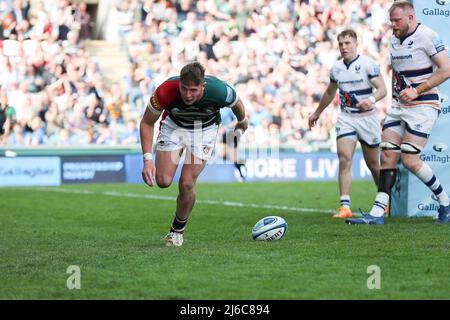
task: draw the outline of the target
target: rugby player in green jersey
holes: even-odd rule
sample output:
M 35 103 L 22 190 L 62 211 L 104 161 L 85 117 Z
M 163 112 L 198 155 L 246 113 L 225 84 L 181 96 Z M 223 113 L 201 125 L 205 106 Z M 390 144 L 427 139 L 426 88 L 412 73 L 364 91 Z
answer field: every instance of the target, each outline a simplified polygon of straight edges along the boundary
M 183 242 L 183 234 L 186 224 L 195 202 L 195 183 L 211 156 L 214 149 L 218 130 L 221 121 L 220 114 L 220 108 L 226 107 L 231 108 L 238 121 L 234 129 L 244 132 L 248 127 L 244 105 L 231 86 L 215 77 L 206 75 L 204 67 L 198 61 L 185 65 L 182 69 L 179 76 L 168 79 L 159 86 L 153 94 L 143 116 L 140 126 L 141 145 L 144 157 L 144 162 L 142 174 L 144 182 L 151 187 L 156 184 L 161 188 L 166 188 L 170 186 L 184 150 L 185 156 L 179 181 L 179 193 L 177 200 L 175 215 L 171 228 L 166 238 L 166 246 L 181 246 Z M 156 143 L 156 156 L 154 160 L 152 153 L 153 147 L 154 125 L 161 116 L 160 128 Z

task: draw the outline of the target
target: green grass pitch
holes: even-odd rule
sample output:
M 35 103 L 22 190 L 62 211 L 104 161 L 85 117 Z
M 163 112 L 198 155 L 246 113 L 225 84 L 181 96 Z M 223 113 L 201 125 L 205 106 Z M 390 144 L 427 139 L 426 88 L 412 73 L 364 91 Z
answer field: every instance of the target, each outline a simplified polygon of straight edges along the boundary
M 61 187 L 23 188 L 0 188 L 0 299 L 285 299 L 448 299 L 450 290 L 450 225 L 435 225 L 432 218 L 387 218 L 385 226 L 351 226 L 332 218 L 329 211 L 336 208 L 338 203 L 337 183 L 317 183 L 198 184 L 197 189 L 197 202 L 187 226 L 184 245 L 180 248 L 166 248 L 163 239 L 173 218 L 177 186 L 162 190 L 141 185 L 110 184 L 94 185 L 65 185 Z M 288 231 L 282 240 L 267 243 L 251 240 L 251 228 L 261 217 L 278 214 L 288 222 Z M 353 182 L 352 208 L 369 210 L 376 190 L 372 182 Z M 80 266 L 80 289 L 69 290 L 66 285 L 71 274 L 66 271 L 70 265 Z M 380 268 L 380 289 L 368 289 L 368 279 L 373 275 L 367 268 L 374 265 Z M 306 212 L 302 208 L 315 209 Z

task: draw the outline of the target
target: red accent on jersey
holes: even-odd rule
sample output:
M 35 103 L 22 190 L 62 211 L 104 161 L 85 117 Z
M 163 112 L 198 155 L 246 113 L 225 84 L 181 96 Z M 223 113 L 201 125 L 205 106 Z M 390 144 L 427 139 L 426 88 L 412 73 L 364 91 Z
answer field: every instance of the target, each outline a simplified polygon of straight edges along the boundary
M 174 101 L 181 98 L 179 90 L 179 79 L 175 80 L 167 80 L 164 82 L 156 89 L 151 98 L 151 103 L 153 107 L 157 110 L 162 111 L 169 107 Z

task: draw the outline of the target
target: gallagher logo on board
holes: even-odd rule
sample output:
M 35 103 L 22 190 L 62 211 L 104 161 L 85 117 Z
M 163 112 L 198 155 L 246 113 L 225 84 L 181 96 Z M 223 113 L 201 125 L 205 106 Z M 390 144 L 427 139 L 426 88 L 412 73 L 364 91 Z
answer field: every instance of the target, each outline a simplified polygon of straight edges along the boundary
M 442 6 L 446 5 L 450 3 L 450 0 L 436 0 L 436 2 L 438 5 L 442 5 Z

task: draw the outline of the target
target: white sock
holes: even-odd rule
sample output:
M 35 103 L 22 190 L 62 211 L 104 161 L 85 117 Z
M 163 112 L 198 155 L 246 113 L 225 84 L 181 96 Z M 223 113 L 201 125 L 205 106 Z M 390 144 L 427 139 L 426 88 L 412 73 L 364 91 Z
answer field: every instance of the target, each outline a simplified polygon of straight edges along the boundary
M 448 206 L 450 204 L 450 200 L 447 194 L 444 190 L 439 180 L 437 179 L 429 165 L 424 162 L 420 170 L 414 174 L 419 178 L 419 179 L 427 185 L 436 196 L 440 205 L 444 206 Z
M 340 206 L 345 208 L 350 209 L 350 205 L 351 201 L 350 199 L 350 195 L 341 195 L 340 198 Z
M 389 201 L 389 195 L 386 193 L 382 192 L 378 192 L 375 199 L 374 204 L 370 212 L 368 213 L 372 216 L 377 217 L 382 217 Z

